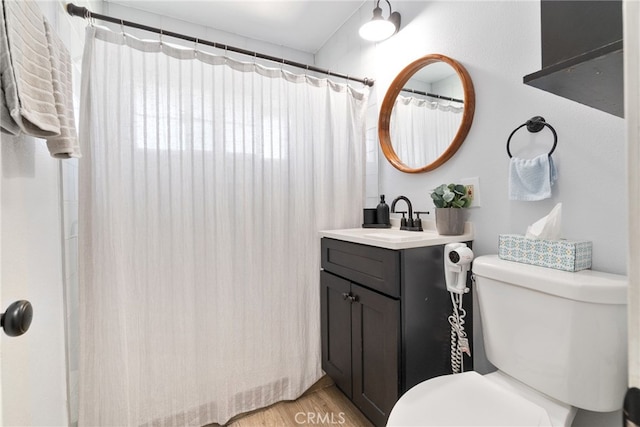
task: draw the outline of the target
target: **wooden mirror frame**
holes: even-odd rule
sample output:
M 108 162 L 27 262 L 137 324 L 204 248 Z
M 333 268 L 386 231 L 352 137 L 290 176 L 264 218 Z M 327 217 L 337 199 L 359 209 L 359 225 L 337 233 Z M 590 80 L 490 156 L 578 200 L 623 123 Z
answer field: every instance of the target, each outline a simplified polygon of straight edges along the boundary
M 475 110 L 475 93 L 472 81 L 466 69 L 458 62 L 446 56 L 439 54 L 429 54 L 411 63 L 401 71 L 393 81 L 388 89 L 381 106 L 378 124 L 378 132 L 381 148 L 388 161 L 398 170 L 408 173 L 418 173 L 430 171 L 442 165 L 455 154 L 464 141 L 471 127 Z M 428 65 L 437 62 L 444 62 L 451 66 L 456 72 L 461 81 L 464 93 L 464 107 L 462 120 L 458 131 L 446 150 L 430 164 L 416 168 L 409 167 L 399 158 L 392 145 L 390 134 L 390 120 L 395 101 L 404 86 L 416 72 Z

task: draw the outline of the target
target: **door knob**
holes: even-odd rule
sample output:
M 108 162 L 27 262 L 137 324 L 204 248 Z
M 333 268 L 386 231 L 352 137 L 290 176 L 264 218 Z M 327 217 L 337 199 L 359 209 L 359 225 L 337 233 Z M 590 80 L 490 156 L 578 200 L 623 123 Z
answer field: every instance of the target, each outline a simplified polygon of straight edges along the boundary
M 6 334 L 13 337 L 22 335 L 29 329 L 33 316 L 33 308 L 30 302 L 25 300 L 13 302 L 0 317 L 0 325 Z

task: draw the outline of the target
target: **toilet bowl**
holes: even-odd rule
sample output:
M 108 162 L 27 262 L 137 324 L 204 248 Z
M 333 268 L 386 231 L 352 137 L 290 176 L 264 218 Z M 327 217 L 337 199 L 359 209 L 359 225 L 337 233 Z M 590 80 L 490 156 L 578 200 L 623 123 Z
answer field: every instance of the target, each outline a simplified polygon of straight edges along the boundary
M 578 408 L 602 412 L 614 411 L 621 407 L 626 386 L 626 303 L 627 279 L 622 276 L 587 270 L 575 273 L 560 271 L 502 260 L 493 255 L 479 257 L 474 262 L 473 267 L 487 358 L 499 369 L 485 376 L 473 371 L 433 378 L 416 385 L 405 393 L 394 406 L 388 419 L 389 426 L 570 426 Z
M 455 375 L 446 375 L 422 382 L 406 392 L 393 408 L 388 421 L 388 426 L 530 426 L 570 426 L 576 412 L 576 408 L 542 395 L 498 371 L 487 375 L 481 375 L 473 370 Z

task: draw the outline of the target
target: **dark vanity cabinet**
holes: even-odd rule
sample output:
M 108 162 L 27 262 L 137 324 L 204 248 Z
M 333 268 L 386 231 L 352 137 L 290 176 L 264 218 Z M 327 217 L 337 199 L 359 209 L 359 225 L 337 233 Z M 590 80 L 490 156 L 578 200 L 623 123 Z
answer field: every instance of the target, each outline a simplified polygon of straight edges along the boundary
M 322 255 L 321 292 L 322 367 L 342 391 L 377 426 L 385 425 L 392 407 L 402 394 L 417 383 L 433 377 L 451 373 L 450 348 L 451 330 L 448 318 L 452 311 L 452 303 L 444 282 L 443 265 L 443 245 L 394 250 L 326 238 L 321 241 Z M 462 298 L 466 316 L 465 330 L 470 340 L 473 336 L 471 292 Z M 464 370 L 472 370 L 472 359 L 464 355 Z
M 322 298 L 323 354 L 323 368 L 345 394 L 377 425 L 384 425 L 390 410 L 398 397 L 398 376 L 397 369 L 399 357 L 400 331 L 400 302 L 358 285 L 333 274 L 321 271 Z

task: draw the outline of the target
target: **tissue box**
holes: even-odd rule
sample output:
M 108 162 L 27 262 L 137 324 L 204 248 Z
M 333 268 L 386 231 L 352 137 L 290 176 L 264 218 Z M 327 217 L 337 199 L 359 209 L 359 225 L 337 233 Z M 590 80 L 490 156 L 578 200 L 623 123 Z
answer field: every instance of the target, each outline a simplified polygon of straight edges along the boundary
M 554 241 L 533 239 L 527 238 L 521 235 L 507 234 L 499 235 L 499 246 L 498 254 L 500 258 L 507 260 L 573 272 L 585 269 L 591 268 L 592 246 L 592 242 L 588 241 L 580 241 L 558 240 Z

